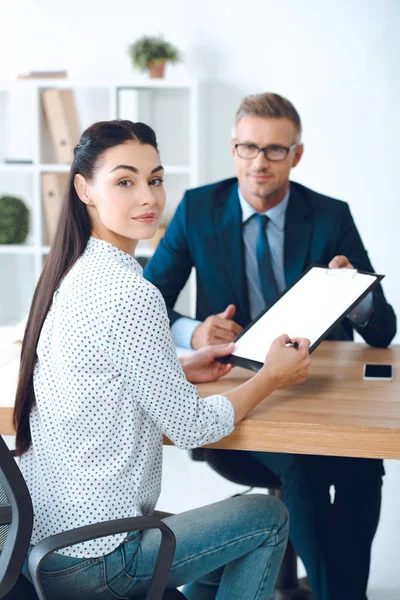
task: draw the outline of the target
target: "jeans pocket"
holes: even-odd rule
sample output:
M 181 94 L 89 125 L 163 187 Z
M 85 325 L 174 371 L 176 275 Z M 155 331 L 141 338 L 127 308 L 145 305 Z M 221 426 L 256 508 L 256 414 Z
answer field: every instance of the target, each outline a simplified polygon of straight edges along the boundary
M 132 579 L 135 577 L 137 569 L 138 556 L 140 548 L 140 542 L 141 540 L 140 531 L 135 534 L 131 533 L 121 545 L 121 549 L 124 566 L 123 567 L 126 575 Z
M 116 598 L 120 599 L 131 598 L 135 588 L 135 577 L 137 566 L 137 557 L 140 538 L 137 536 L 124 542 L 113 552 L 105 557 L 105 581 L 106 587 Z
M 50 600 L 70 600 L 78 598 L 86 598 L 97 597 L 101 598 L 104 590 L 104 560 L 102 556 L 98 558 L 84 559 L 79 564 L 64 568 L 56 568 L 56 564 L 52 563 L 53 570 L 41 571 L 40 577 L 46 593 L 46 597 Z M 45 568 L 49 569 L 50 565 Z M 60 563 L 60 567 L 64 566 Z

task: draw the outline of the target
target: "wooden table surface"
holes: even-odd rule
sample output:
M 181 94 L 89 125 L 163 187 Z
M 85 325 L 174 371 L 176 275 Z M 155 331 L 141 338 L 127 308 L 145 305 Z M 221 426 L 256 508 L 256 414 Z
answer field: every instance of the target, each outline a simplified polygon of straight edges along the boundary
M 376 349 L 363 344 L 344 342 L 323 342 L 312 355 L 312 363 L 309 377 L 305 383 L 287 390 L 279 390 L 266 399 L 245 419 L 237 425 L 233 433 L 212 446 L 220 448 L 328 455 L 400 459 L 400 345 L 394 345 L 388 349 Z M 236 368 L 225 378 L 214 383 L 200 384 L 198 388 L 201 397 L 228 391 L 253 375 L 250 371 Z M 394 364 L 394 381 L 388 382 L 362 381 L 363 363 Z M 0 405 L 0 434 L 14 435 L 12 421 L 12 405 Z M 16 366 L 11 363 L 4 368 L 12 367 L 16 374 Z M 0 395 L 3 390 L 4 382 L 0 380 Z
M 211 446 L 218 448 L 342 456 L 400 459 L 400 345 L 394 345 L 387 349 L 376 349 L 363 344 L 344 342 L 323 342 L 313 354 L 309 377 L 304 384 L 285 390 L 278 390 L 260 404 L 237 426 L 232 434 Z M 198 385 L 200 395 L 204 397 L 216 393 L 222 393 L 236 386 L 253 375 L 250 371 L 235 368 L 227 377 L 217 382 Z M 375 381 L 363 381 L 363 363 L 394 364 L 394 381 L 381 382 Z

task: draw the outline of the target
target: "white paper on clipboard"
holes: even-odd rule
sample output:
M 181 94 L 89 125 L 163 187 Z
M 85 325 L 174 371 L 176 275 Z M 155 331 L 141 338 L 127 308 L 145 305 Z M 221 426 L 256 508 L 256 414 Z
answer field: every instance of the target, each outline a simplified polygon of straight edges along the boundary
M 324 267 L 312 266 L 281 298 L 249 327 L 235 343 L 235 349 L 233 355 L 247 360 L 264 363 L 266 355 L 273 340 L 285 333 L 291 337 L 304 337 L 309 339 L 311 347 L 324 336 L 329 329 L 340 320 L 367 290 L 384 277 L 375 274 L 361 273 L 354 269 L 328 269 Z

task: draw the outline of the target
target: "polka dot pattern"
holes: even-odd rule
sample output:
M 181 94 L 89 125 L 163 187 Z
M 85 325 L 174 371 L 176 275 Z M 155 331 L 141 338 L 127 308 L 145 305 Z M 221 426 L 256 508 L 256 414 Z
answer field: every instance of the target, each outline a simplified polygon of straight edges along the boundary
M 185 449 L 216 441 L 233 431 L 233 407 L 225 397 L 217 395 L 201 400 L 195 387 L 186 380 L 170 335 L 169 322 L 164 301 L 159 291 L 142 276 L 142 269 L 134 258 L 106 242 L 90 238 L 85 251 L 64 279 L 55 294 L 41 333 L 37 351 L 38 359 L 34 374 L 35 403 L 30 416 L 32 446 L 21 458 L 20 466 L 31 493 L 35 515 L 32 544 L 55 533 L 91 523 L 130 516 L 151 514 L 160 494 L 162 459 L 162 435 L 166 434 L 177 447 Z M 123 541 L 125 533 L 80 544 L 60 552 L 71 557 L 97 557 L 111 552 Z

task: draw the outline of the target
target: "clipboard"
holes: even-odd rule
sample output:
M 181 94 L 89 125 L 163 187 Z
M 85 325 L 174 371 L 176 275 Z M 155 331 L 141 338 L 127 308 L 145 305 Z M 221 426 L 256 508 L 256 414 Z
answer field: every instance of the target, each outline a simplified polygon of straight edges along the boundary
M 324 266 L 312 264 L 271 304 L 234 339 L 235 349 L 231 355 L 218 359 L 223 362 L 257 371 L 263 366 L 265 358 L 273 340 L 285 333 L 291 337 L 304 337 L 310 339 L 310 355 L 325 338 L 359 303 L 369 292 L 381 282 L 384 276 L 355 269 L 330 269 Z

